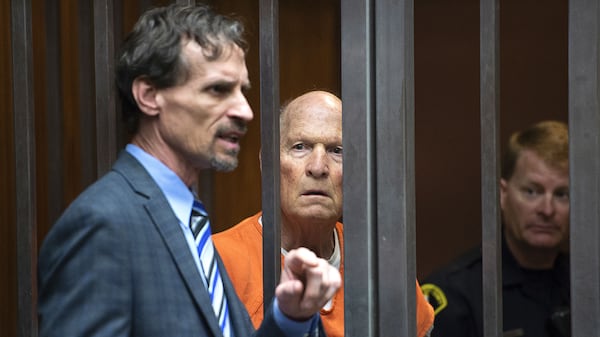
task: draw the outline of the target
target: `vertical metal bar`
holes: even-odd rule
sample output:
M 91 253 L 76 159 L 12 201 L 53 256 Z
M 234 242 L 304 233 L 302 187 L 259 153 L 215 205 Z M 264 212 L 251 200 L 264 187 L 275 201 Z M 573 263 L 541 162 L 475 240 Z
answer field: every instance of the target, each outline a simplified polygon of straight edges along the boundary
M 46 2 L 45 10 L 46 16 L 46 62 L 45 66 L 47 81 L 46 93 L 47 111 L 46 127 L 47 139 L 48 177 L 48 192 L 46 198 L 48 201 L 48 223 L 53 224 L 59 217 L 63 209 L 63 167 L 62 152 L 63 136 L 61 87 L 60 36 L 59 26 L 60 27 L 59 0 L 50 0 Z
M 99 0 L 94 2 L 95 79 L 96 91 L 96 132 L 97 154 L 97 175 L 100 176 L 107 172 L 116 158 L 116 153 L 117 149 L 116 142 L 116 103 L 113 77 L 114 69 L 114 31 L 113 8 L 113 0 Z
M 480 110 L 482 199 L 482 272 L 483 312 L 483 330 L 485 336 L 491 336 L 502 337 L 502 303 L 501 232 L 499 205 L 499 89 L 499 0 L 480 0 Z
M 37 336 L 37 317 L 36 300 L 37 296 L 36 279 L 37 258 L 36 205 L 35 150 L 35 126 L 34 111 L 32 37 L 31 19 L 32 9 L 30 0 L 11 1 L 12 66 L 13 72 L 13 100 L 15 161 L 16 183 L 16 213 L 17 257 L 18 311 L 17 316 L 18 336 L 25 337 Z
M 151 0 L 140 0 L 139 3 L 139 9 L 140 13 L 142 13 L 149 9 L 150 9 L 153 4 L 153 1 Z M 194 1 L 192 0 L 185 0 L 188 1 Z M 203 202 L 204 204 L 204 201 Z
M 416 336 L 415 281 L 416 277 L 415 258 L 415 249 L 414 130 L 413 20 L 413 0 L 387 0 L 375 2 L 375 40 L 376 54 L 375 58 L 376 74 L 376 115 L 377 229 L 377 235 L 379 282 L 379 336 Z
M 79 85 L 79 94 L 78 105 L 80 117 L 80 130 L 85 130 L 79 134 L 80 139 L 81 169 L 81 186 L 88 186 L 95 180 L 98 174 L 96 172 L 97 166 L 96 159 L 96 138 L 94 138 L 94 133 L 87 131 L 92 130 L 96 127 L 96 116 L 94 109 L 94 87 L 90 85 Z M 85 84 L 92 83 L 94 79 L 94 64 L 93 27 L 89 23 L 93 21 L 92 14 L 92 3 L 87 1 L 82 1 L 77 4 L 77 41 L 78 81 L 81 84 Z M 95 112 L 106 113 L 103 109 Z
M 260 95 L 261 139 L 262 147 L 261 151 L 262 169 L 263 251 L 263 290 L 265 304 L 268 304 L 271 300 L 280 275 L 281 267 L 280 249 L 281 245 L 280 218 L 280 168 L 279 151 L 280 147 L 279 128 L 279 102 L 280 98 L 279 83 L 279 45 L 278 41 L 279 35 L 279 9 L 278 0 L 261 0 L 259 9 L 260 15 L 260 22 L 259 26 L 260 34 L 259 40 L 260 48 Z
M 343 113 L 343 141 L 345 166 L 343 179 L 344 199 L 343 209 L 345 229 L 345 273 L 344 278 L 345 304 L 345 335 L 349 337 L 373 337 L 378 335 L 377 319 L 378 315 L 376 287 L 377 282 L 376 221 L 375 216 L 376 198 L 375 191 L 374 130 L 375 116 L 373 98 L 373 30 L 372 26 L 373 2 L 369 0 L 343 0 L 341 4 L 341 57 Z
M 599 76 L 600 66 L 599 62 L 600 30 L 600 4 L 594 0 L 570 0 L 569 5 L 569 135 L 570 177 L 570 228 L 571 288 L 572 336 L 597 336 L 600 329 L 600 273 L 600 214 L 598 206 L 600 202 L 600 124 L 600 80 Z

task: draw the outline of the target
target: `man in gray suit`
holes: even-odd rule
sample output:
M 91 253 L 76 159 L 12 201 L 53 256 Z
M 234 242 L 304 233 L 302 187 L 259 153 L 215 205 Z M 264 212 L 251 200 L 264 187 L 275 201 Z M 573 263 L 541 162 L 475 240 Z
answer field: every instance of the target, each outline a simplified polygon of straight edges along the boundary
M 273 302 L 260 328 L 255 333 L 246 311 L 237 296 L 218 254 L 212 248 L 209 220 L 193 196 L 200 169 L 232 170 L 236 167 L 240 141 L 253 114 L 243 93 L 249 86 L 242 26 L 239 22 L 213 12 L 205 6 L 173 5 L 145 12 L 126 39 L 117 64 L 117 82 L 124 106 L 124 117 L 133 134 L 132 139 L 109 172 L 86 190 L 73 202 L 53 227 L 41 248 L 39 260 L 39 336 L 144 336 L 226 336 L 317 336 L 323 333 L 318 312 L 339 287 L 341 282 L 339 272 L 307 249 L 302 248 L 289 252 Z

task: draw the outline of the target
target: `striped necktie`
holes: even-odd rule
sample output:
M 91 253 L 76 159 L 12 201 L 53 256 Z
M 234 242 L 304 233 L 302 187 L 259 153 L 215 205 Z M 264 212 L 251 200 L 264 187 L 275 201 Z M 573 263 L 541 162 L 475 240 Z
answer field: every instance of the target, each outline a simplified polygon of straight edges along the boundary
M 200 259 L 202 270 L 205 278 L 213 309 L 217 318 L 224 337 L 228 337 L 232 336 L 230 324 L 228 307 L 222 280 L 216 260 L 215 251 L 211 237 L 211 231 L 209 218 L 204 205 L 198 200 L 194 200 L 190 222 L 190 227 L 194 236 L 198 254 Z

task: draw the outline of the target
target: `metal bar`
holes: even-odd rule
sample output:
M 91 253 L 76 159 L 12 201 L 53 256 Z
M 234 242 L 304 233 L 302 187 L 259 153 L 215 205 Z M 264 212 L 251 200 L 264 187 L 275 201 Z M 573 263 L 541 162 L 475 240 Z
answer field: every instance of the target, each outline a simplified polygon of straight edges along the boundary
M 598 207 L 600 200 L 600 136 L 600 80 L 599 76 L 600 6 L 596 0 L 570 0 L 569 5 L 569 128 L 570 211 L 571 307 L 572 336 L 597 336 L 600 329 L 600 271 L 598 267 L 600 263 L 600 214 Z
M 264 308 L 267 308 L 273 296 L 275 288 L 278 282 L 281 269 L 280 249 L 281 245 L 280 216 L 280 173 L 279 146 L 280 142 L 279 133 L 279 102 L 280 98 L 279 83 L 279 19 L 279 7 L 278 0 L 261 0 L 259 10 L 260 14 L 259 35 L 260 53 L 260 84 L 261 150 L 262 170 L 263 250 L 263 291 L 265 304 Z
M 116 134 L 116 102 L 113 77 L 114 75 L 114 37 L 113 0 L 99 0 L 94 2 L 95 77 L 96 93 L 95 101 L 96 115 L 96 135 L 97 157 L 97 176 L 100 176 L 107 172 L 116 158 L 117 147 L 116 144 L 117 139 Z
M 46 2 L 45 10 L 46 16 L 46 62 L 45 66 L 47 81 L 46 91 L 47 113 L 46 124 L 47 140 L 48 176 L 51 179 L 47 179 L 48 187 L 46 198 L 48 205 L 48 224 L 53 224 L 59 217 L 63 209 L 63 160 L 62 146 L 63 140 L 62 107 L 61 84 L 60 39 L 59 40 L 60 33 L 59 29 L 60 25 L 59 4 L 59 0 L 51 0 Z
M 37 310 L 36 301 L 37 295 L 36 278 L 37 258 L 36 203 L 35 152 L 35 131 L 33 83 L 32 29 L 31 24 L 32 9 L 30 0 L 11 1 L 12 68 L 13 72 L 13 99 L 15 161 L 16 183 L 16 193 L 15 197 L 16 209 L 17 258 L 18 310 L 17 317 L 18 336 L 23 337 L 37 336 Z
M 90 85 L 79 85 L 79 92 L 78 105 L 80 117 L 80 130 L 85 130 L 79 134 L 80 139 L 81 171 L 81 186 L 88 186 L 96 179 L 97 175 L 96 171 L 97 167 L 96 160 L 96 139 L 93 132 L 87 132 L 96 128 L 96 115 L 94 109 L 94 87 Z M 78 82 L 82 84 L 92 83 L 94 79 L 94 64 L 93 27 L 89 24 L 93 19 L 92 3 L 87 1 L 82 1 L 77 4 L 77 40 Z M 102 113 L 106 112 L 102 110 L 96 110 Z
M 124 1 L 118 0 L 114 8 L 113 17 L 113 35 L 115 38 L 113 45 L 117 49 L 125 35 L 124 28 L 124 9 L 126 5 Z M 125 123 L 122 122 L 122 107 L 119 100 L 117 98 L 115 108 L 116 138 L 116 150 L 119 151 L 125 147 L 130 140 L 130 136 L 126 129 Z M 138 18 L 139 16 L 141 13 L 138 13 Z M 142 6 L 141 2 L 139 6 Z M 116 61 L 116 56 L 114 58 Z M 117 92 L 115 88 L 115 93 Z
M 142 13 L 151 8 L 152 5 L 153 7 L 153 3 L 152 0 L 140 0 L 139 3 L 139 9 L 140 13 Z M 192 0 L 185 0 L 188 1 L 194 1 Z M 204 201 L 203 202 L 204 204 Z
M 499 96 L 499 0 L 480 0 L 480 123 L 481 151 L 482 247 L 483 332 L 485 336 L 491 336 L 501 337 L 503 329 L 502 306 L 501 230 L 499 204 Z
M 377 316 L 378 318 L 376 287 L 377 283 L 376 220 L 375 170 L 374 151 L 375 142 L 373 137 L 375 114 L 373 104 L 373 31 L 372 27 L 373 9 L 373 2 L 369 0 L 343 0 L 341 4 L 341 59 L 344 138 L 343 136 L 344 158 L 345 165 L 343 179 L 344 201 L 343 209 L 345 232 L 345 261 L 352 261 L 345 263 L 344 288 L 345 306 L 345 335 L 349 337 L 373 337 L 378 335 Z
M 415 256 L 415 209 L 414 160 L 414 130 L 413 13 L 413 0 L 386 0 L 376 2 L 375 10 L 376 82 L 376 139 L 377 205 L 377 235 L 379 282 L 379 336 L 416 336 L 415 281 L 416 277 Z

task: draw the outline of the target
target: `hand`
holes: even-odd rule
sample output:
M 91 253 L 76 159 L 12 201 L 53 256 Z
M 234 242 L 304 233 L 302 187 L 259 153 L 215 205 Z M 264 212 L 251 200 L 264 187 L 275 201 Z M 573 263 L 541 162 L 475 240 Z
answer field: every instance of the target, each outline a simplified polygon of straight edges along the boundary
M 311 251 L 305 248 L 298 248 L 289 252 L 285 258 L 284 269 L 281 274 L 281 280 L 275 291 L 280 310 L 291 319 L 298 321 L 307 320 L 320 310 L 335 293 L 341 285 L 341 276 L 338 270 L 332 266 L 326 261 L 318 257 Z

